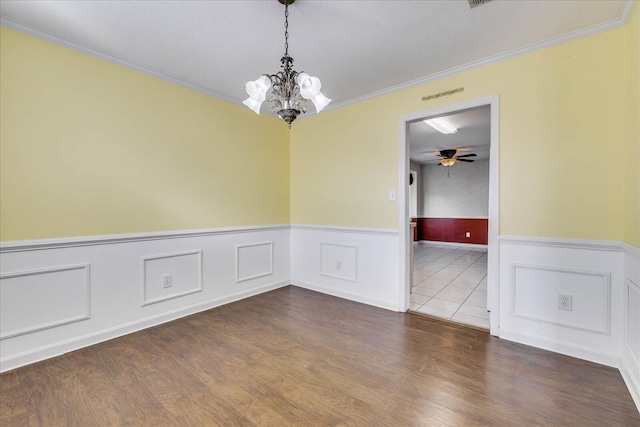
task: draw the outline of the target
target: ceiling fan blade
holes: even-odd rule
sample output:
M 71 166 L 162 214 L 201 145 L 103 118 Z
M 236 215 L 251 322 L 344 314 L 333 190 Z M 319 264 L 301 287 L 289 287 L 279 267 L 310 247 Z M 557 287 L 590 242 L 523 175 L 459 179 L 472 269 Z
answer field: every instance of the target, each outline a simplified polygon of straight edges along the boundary
M 442 166 L 442 162 L 441 164 L 440 162 L 436 165 L 441 166 Z
M 477 155 L 478 154 L 470 153 L 472 154 L 468 154 L 456 156 L 457 158 L 472 157 L 476 157 Z
M 474 162 L 475 160 L 466 159 L 462 159 L 458 158 L 457 160 L 463 162 Z

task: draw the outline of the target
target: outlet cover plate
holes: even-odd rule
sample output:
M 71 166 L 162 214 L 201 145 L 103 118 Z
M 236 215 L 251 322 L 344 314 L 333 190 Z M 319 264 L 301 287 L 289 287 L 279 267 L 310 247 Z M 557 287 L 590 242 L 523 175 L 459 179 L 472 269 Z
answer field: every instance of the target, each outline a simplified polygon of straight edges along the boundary
M 572 296 L 570 295 L 563 294 L 559 294 L 558 299 L 558 309 L 562 310 L 571 311 L 572 311 Z

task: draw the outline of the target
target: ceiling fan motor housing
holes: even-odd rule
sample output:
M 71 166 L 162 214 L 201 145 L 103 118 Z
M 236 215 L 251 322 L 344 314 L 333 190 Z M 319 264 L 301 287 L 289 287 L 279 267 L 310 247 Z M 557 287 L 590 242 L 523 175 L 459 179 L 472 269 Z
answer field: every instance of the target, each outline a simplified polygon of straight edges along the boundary
M 448 158 L 452 158 L 454 157 L 457 151 L 456 149 L 447 149 L 445 150 L 441 150 L 440 153 L 443 157 Z

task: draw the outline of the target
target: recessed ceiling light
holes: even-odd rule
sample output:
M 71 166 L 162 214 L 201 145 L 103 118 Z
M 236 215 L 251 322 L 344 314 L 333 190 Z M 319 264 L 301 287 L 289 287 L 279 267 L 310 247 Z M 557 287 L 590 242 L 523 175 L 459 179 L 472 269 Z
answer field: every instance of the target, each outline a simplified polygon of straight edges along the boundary
M 433 128 L 438 131 L 444 134 L 453 134 L 457 133 L 458 129 L 446 119 L 442 117 L 437 118 L 424 120 L 424 124 L 425 123 Z

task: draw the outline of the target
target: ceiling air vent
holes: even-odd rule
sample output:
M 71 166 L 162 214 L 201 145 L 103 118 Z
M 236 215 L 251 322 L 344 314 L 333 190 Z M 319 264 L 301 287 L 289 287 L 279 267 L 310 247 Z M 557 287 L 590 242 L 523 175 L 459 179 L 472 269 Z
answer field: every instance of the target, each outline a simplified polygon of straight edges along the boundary
M 492 0 L 468 0 L 470 5 L 470 8 L 472 8 L 485 4 Z

